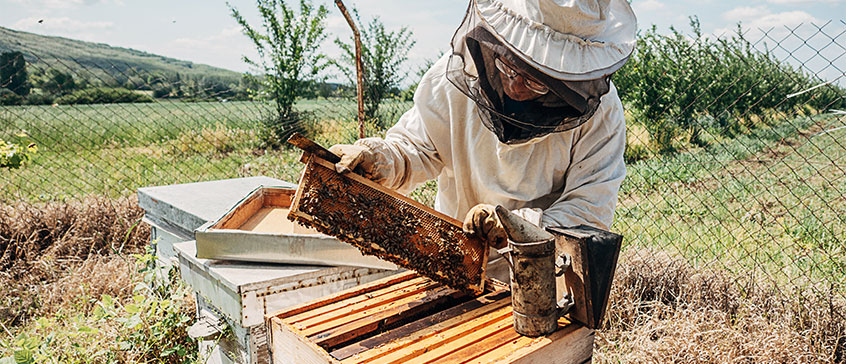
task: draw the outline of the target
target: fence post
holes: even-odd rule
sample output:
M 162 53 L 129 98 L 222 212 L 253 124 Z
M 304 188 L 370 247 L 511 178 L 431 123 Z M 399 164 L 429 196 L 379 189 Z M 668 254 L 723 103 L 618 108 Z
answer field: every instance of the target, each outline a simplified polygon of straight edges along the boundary
M 363 75 L 364 69 L 362 58 L 362 54 L 360 34 L 353 20 L 342 1 L 343 0 L 335 0 L 335 3 L 347 21 L 353 32 L 355 44 L 355 58 L 357 79 L 357 83 L 356 87 L 357 91 L 358 116 L 359 130 L 359 138 L 365 138 L 365 133 L 364 122 L 365 118 L 364 111 L 364 94 L 363 96 L 364 79 Z

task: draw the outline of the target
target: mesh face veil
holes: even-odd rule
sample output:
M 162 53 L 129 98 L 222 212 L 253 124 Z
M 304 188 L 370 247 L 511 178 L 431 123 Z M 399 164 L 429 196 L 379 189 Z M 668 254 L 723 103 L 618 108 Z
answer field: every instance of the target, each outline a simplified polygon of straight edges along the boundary
M 447 77 L 458 89 L 477 104 L 479 115 L 485 126 L 495 133 L 500 142 L 507 144 L 520 144 L 553 133 L 567 131 L 579 126 L 591 118 L 600 104 L 600 97 L 609 91 L 610 75 L 595 80 L 583 81 L 565 81 L 556 79 L 530 66 L 518 55 L 508 49 L 478 13 L 475 0 L 471 0 L 468 10 L 463 22 L 452 39 L 452 53 L 448 62 Z M 546 87 L 549 91 L 528 101 L 515 101 L 504 92 L 501 73 L 497 65 L 497 58 L 504 59 L 522 74 Z

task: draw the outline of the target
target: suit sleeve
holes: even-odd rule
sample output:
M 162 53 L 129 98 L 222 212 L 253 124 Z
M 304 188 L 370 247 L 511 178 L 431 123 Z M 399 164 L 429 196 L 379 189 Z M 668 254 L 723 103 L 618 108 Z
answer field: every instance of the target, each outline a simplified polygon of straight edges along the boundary
M 560 198 L 541 214 L 541 222 L 542 226 L 557 226 L 570 227 L 584 224 L 609 231 L 612 222 L 619 189 L 626 174 L 624 155 L 626 140 L 625 118 L 620 100 L 617 96 L 616 90 L 612 88 L 612 92 L 603 96 L 602 105 L 596 115 L 578 129 L 580 134 L 571 150 L 571 164 L 566 172 L 564 189 Z
M 369 138 L 360 140 L 356 143 L 368 146 L 375 151 L 385 172 L 385 180 L 380 183 L 386 187 L 397 190 L 401 193 L 409 193 L 419 184 L 435 178 L 440 174 L 444 164 L 433 140 L 449 140 L 449 132 L 448 105 L 447 94 L 443 88 L 452 86 L 445 78 L 446 56 L 433 66 L 422 78 L 415 93 L 413 107 L 405 113 L 395 125 L 387 131 L 385 138 Z

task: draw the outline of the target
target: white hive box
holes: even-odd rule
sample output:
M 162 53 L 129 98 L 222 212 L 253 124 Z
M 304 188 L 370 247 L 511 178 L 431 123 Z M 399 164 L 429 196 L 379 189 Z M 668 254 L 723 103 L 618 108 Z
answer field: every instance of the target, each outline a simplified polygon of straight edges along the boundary
M 227 322 L 232 329 L 233 336 L 217 339 L 215 334 L 208 337 L 220 343 L 220 363 L 269 363 L 269 355 L 266 345 L 266 332 L 263 320 L 266 314 L 380 279 L 396 272 L 391 270 L 355 267 L 335 267 L 300 265 L 289 265 L 200 259 L 195 257 L 195 245 L 193 241 L 173 245 L 178 256 L 181 278 L 197 293 L 198 311 L 203 315 L 198 320 L 213 324 L 223 321 Z
M 204 336 L 200 343 L 201 352 L 207 353 L 207 363 L 268 363 L 263 316 L 271 310 L 276 310 L 305 302 L 352 287 L 385 277 L 396 272 L 390 270 L 344 266 L 339 267 L 238 262 L 197 258 L 193 231 L 209 222 L 219 220 L 241 200 L 262 185 L 268 185 L 295 188 L 293 184 L 267 177 L 251 177 L 238 179 L 144 188 L 138 190 L 139 205 L 146 211 L 144 221 L 152 226 L 151 239 L 155 246 L 158 262 L 163 266 L 179 266 L 181 277 L 195 293 L 198 310 L 197 325 L 204 325 L 230 333 L 222 337 L 215 335 Z

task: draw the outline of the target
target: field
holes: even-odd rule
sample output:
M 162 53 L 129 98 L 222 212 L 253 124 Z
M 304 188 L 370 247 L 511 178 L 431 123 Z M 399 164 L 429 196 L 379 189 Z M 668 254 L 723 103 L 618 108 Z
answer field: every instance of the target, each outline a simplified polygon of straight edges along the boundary
M 626 237 L 604 330 L 597 335 L 596 362 L 783 362 L 838 363 L 846 359 L 846 263 L 843 242 L 846 238 L 846 148 L 842 117 L 811 113 L 766 124 L 733 138 L 723 138 L 711 144 L 632 163 L 620 194 L 614 229 Z M 37 362 L 107 363 L 114 360 L 181 362 L 202 361 L 183 332 L 194 316 L 188 290 L 173 281 L 156 290 L 147 289 L 149 256 L 143 251 L 150 234 L 137 224 L 141 214 L 131 195 L 137 187 L 245 176 L 264 175 L 295 182 L 300 171 L 298 151 L 262 147 L 262 121 L 273 105 L 257 103 L 188 103 L 166 102 L 154 104 L 0 108 L 0 138 L 6 138 L 25 128 L 40 149 L 31 165 L 3 173 L 1 199 L 26 201 L 6 204 L 0 214 L 0 240 L 4 245 L 0 285 L 13 288 L 0 295 L 0 321 L 5 328 L 0 336 L 0 358 L 14 355 Z M 325 145 L 355 140 L 354 105 L 348 101 L 302 101 L 297 109 L 311 113 L 313 121 L 300 125 Z M 436 185 L 429 182 L 411 196 L 431 205 Z M 399 115 L 409 104 L 386 104 L 386 115 Z M 159 320 L 167 323 L 153 328 L 144 320 Z M 94 274 L 105 270 L 117 273 L 109 277 Z M 99 341 L 96 346 L 74 344 Z
M 630 237 L 631 247 L 646 247 L 677 252 L 698 266 L 709 267 L 715 262 L 724 262 L 719 267 L 740 274 L 757 266 L 769 281 L 782 285 L 812 285 L 816 282 L 825 282 L 838 291 L 845 293 L 846 247 L 839 243 L 846 235 L 846 207 L 843 203 L 846 186 L 844 175 L 846 151 L 843 147 L 844 129 L 822 133 L 843 124 L 839 117 L 830 116 L 798 117 L 773 128 L 759 130 L 752 134 L 703 149 L 668 157 L 644 161 L 632 165 L 620 196 L 615 227 Z M 804 281 L 785 281 L 789 277 L 803 277 Z
M 161 102 L 153 104 L 128 104 L 57 106 L 0 107 L 0 139 L 8 140 L 23 129 L 40 148 L 31 165 L 26 168 L 11 171 L 0 176 L 0 199 L 39 201 L 74 198 L 90 194 L 100 194 L 114 197 L 129 195 L 139 187 L 258 175 L 264 175 L 295 182 L 298 174 L 297 153 L 284 149 L 265 148 L 262 144 L 263 121 L 272 114 L 272 104 L 252 102 L 204 103 Z M 307 113 L 309 120 L 302 123 L 302 127 L 319 136 L 315 139 L 326 145 L 354 141 L 357 135 L 355 104 L 347 100 L 304 100 L 297 105 L 298 110 Z M 396 118 L 410 106 L 407 102 L 386 102 L 384 116 Z

